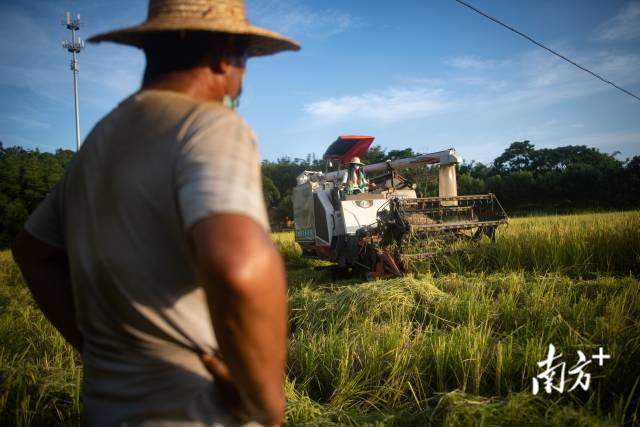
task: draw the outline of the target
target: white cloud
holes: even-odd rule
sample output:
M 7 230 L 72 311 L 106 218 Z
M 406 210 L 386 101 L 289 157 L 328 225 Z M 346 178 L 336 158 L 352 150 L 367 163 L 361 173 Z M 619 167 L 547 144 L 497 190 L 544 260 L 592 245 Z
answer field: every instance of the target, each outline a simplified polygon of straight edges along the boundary
M 445 64 L 453 68 L 450 72 L 451 76 L 444 85 L 449 91 L 464 92 L 465 104 L 480 104 L 484 108 L 500 104 L 509 105 L 519 110 L 533 106 L 550 105 L 560 101 L 579 98 L 616 89 L 561 59 L 537 48 L 532 49 L 509 59 L 484 58 L 472 55 L 463 55 L 445 60 Z M 632 87 L 640 82 L 640 53 L 622 53 L 609 50 L 592 51 L 577 51 L 566 45 L 553 47 L 583 66 L 624 87 Z
M 459 84 L 466 86 L 483 88 L 486 90 L 494 90 L 492 91 L 505 90 L 509 85 L 508 81 L 503 80 L 496 80 L 494 76 L 488 76 L 486 77 L 474 75 L 466 75 L 452 79 L 451 82 Z
M 112 108 L 115 100 L 119 100 L 136 91 L 141 86 L 141 78 L 144 67 L 144 57 L 140 50 L 114 45 L 102 44 L 104 45 L 89 45 L 87 49 L 83 54 L 79 79 L 79 83 L 83 101 L 103 111 L 107 111 Z
M 360 119 L 384 122 L 395 122 L 411 118 L 428 116 L 452 107 L 454 103 L 447 95 L 443 89 L 435 88 L 416 87 L 411 89 L 401 88 L 393 88 L 368 92 L 360 95 L 352 95 L 325 99 L 313 102 L 304 106 L 304 111 L 322 122 L 340 122 Z
M 31 129 L 47 129 L 51 128 L 51 124 L 34 119 L 26 117 L 16 116 L 8 116 L 7 119 L 16 123 L 22 128 Z
M 488 69 L 493 68 L 501 64 L 500 62 L 492 60 L 486 60 L 480 59 L 474 56 L 468 55 L 448 59 L 445 62 L 446 64 L 454 68 L 464 70 L 476 70 L 476 71 Z
M 553 104 L 564 100 L 577 99 L 606 91 L 616 91 L 612 87 L 560 59 L 539 50 L 533 50 L 514 59 L 511 63 L 503 65 L 482 76 L 488 80 L 486 84 L 475 91 L 473 97 L 476 102 L 485 107 L 502 105 L 510 108 L 519 110 Z M 578 62 L 623 86 L 640 83 L 640 54 L 620 54 L 609 52 L 602 52 L 586 54 L 564 50 Z M 499 80 L 502 84 L 491 85 L 492 75 L 509 76 L 508 84 L 504 85 L 504 80 Z M 621 97 L 627 97 L 621 93 Z
M 490 111 L 495 115 L 512 116 L 514 112 L 524 112 L 570 100 L 577 99 L 615 89 L 560 59 L 539 50 L 532 50 L 507 61 L 463 56 L 455 64 L 463 65 L 455 75 L 448 79 L 405 79 L 405 85 L 384 89 L 372 89 L 361 94 L 336 96 L 321 99 L 305 104 L 303 111 L 322 124 L 361 120 L 383 123 L 399 122 L 418 117 L 427 117 L 440 112 L 465 112 L 480 116 Z M 640 74 L 633 70 L 640 70 L 640 55 L 605 52 L 582 54 L 565 49 L 576 60 L 620 84 L 635 84 L 640 82 Z M 557 127 L 557 118 L 544 123 L 542 127 Z
M 640 37 L 640 2 L 636 1 L 628 4 L 619 13 L 602 24 L 597 33 L 597 38 L 604 40 L 632 40 Z
M 359 24 L 359 20 L 350 14 L 342 11 L 330 8 L 322 10 L 315 10 L 302 4 L 287 0 L 277 0 L 261 1 L 256 0 L 247 2 L 247 13 L 251 21 L 261 26 L 292 36 L 302 36 L 316 38 L 326 38 L 343 32 Z
M 617 150 L 622 150 L 626 147 L 637 147 L 640 143 L 640 132 L 634 130 L 606 132 L 573 135 L 561 138 L 554 138 L 551 142 L 553 146 L 576 145 L 584 145 L 599 148 L 604 152 L 611 152 Z
M 608 52 L 600 52 L 591 59 L 588 63 L 591 68 L 596 72 L 601 74 L 610 79 L 615 80 L 619 83 L 632 83 L 637 82 L 640 75 L 640 55 L 636 54 L 619 54 Z
M 63 82 L 60 78 L 59 70 L 65 71 L 69 69 L 69 64 L 60 45 L 62 38 L 58 39 L 47 32 L 51 29 L 38 23 L 37 17 L 13 7 L 6 7 L 0 15 L 0 50 L 4 59 L 0 65 L 0 84 L 17 88 L 26 88 L 50 100 L 56 100 L 56 93 Z M 54 20 L 55 28 L 62 27 Z

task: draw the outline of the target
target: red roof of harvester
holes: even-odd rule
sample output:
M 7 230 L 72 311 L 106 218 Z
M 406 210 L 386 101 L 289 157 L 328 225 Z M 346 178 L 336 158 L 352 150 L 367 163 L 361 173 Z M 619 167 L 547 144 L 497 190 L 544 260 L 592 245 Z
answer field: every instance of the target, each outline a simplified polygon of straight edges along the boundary
M 373 136 L 345 135 L 339 137 L 328 147 L 322 159 L 329 160 L 339 160 L 343 164 L 349 163 L 354 157 L 362 157 L 367 151 L 374 139 Z

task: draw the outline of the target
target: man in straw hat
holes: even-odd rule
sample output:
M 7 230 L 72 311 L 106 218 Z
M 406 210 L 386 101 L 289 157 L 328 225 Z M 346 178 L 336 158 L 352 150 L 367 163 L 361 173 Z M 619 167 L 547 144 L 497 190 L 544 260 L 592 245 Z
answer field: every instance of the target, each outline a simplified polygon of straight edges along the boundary
M 250 25 L 245 17 L 242 0 L 150 0 L 147 20 L 139 25 L 94 36 L 90 41 L 109 41 L 143 48 L 147 61 L 142 89 L 125 100 L 95 126 L 59 182 L 29 219 L 14 246 L 14 255 L 39 306 L 66 339 L 81 352 L 84 372 L 82 390 L 83 418 L 86 425 L 194 425 L 280 424 L 284 411 L 283 379 L 286 354 L 286 288 L 282 259 L 270 240 L 255 139 L 249 127 L 231 107 L 237 104 L 247 57 L 300 49 L 296 43 L 280 35 Z

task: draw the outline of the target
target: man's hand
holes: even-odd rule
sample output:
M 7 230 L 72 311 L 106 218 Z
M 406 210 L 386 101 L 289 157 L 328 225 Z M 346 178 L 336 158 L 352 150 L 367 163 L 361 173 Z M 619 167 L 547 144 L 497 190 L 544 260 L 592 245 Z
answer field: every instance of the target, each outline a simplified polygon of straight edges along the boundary
M 214 354 L 202 354 L 201 359 L 205 367 L 213 377 L 222 399 L 225 406 L 235 418 L 243 422 L 250 421 L 249 411 L 243 404 L 242 399 L 232 379 L 230 370 L 222 360 Z
M 223 387 L 235 388 L 250 418 L 266 425 L 280 424 L 284 416 L 284 370 L 286 359 L 287 319 L 286 286 L 283 262 L 269 235 L 253 220 L 247 216 L 234 214 L 215 214 L 196 223 L 191 231 L 196 257 L 205 280 L 204 286 L 218 343 L 224 362 L 213 359 L 212 366 L 217 375 L 223 378 Z
M 83 337 L 77 327 L 75 317 L 75 309 L 70 279 L 69 264 L 66 252 L 51 246 L 37 239 L 27 232 L 23 230 L 16 239 L 12 247 L 13 258 L 20 269 L 27 285 L 40 308 L 51 323 L 75 349 L 81 352 Z

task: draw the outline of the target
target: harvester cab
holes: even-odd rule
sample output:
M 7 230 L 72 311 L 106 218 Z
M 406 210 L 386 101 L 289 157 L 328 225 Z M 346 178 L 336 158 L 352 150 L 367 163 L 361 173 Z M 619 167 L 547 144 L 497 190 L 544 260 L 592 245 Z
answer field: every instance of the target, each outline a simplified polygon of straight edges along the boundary
M 494 194 L 461 196 L 457 195 L 456 165 L 462 162 L 461 156 L 453 149 L 361 166 L 368 179 L 368 184 L 364 191 L 353 193 L 347 184 L 354 158 L 362 158 L 375 138 L 373 136 L 339 136 L 329 147 L 323 157 L 327 164 L 325 172 L 305 171 L 297 177 L 297 184 L 293 191 L 295 238 L 306 256 L 317 257 L 335 262 L 339 268 L 363 274 L 369 279 L 400 276 L 414 260 L 440 256 L 451 252 L 459 242 L 479 241 L 484 235 L 493 240 L 497 226 L 508 223 L 507 216 Z M 438 197 L 418 197 L 415 185 L 401 175 L 399 171 L 426 165 L 438 165 Z M 329 167 L 338 167 L 330 172 Z

